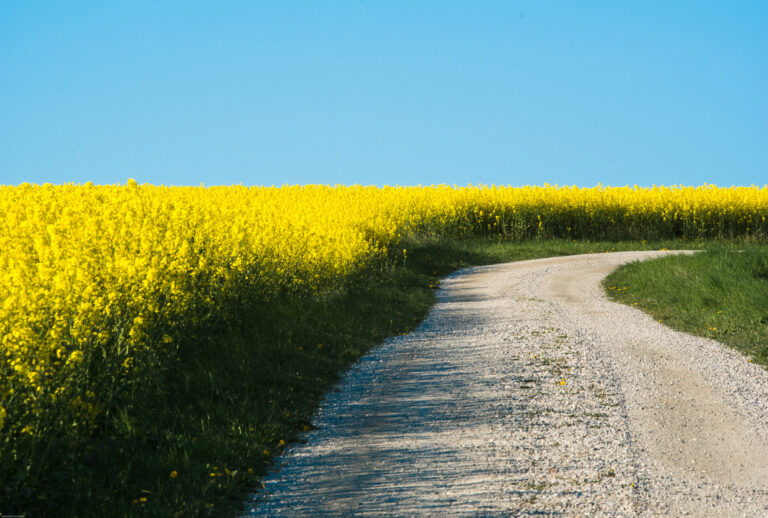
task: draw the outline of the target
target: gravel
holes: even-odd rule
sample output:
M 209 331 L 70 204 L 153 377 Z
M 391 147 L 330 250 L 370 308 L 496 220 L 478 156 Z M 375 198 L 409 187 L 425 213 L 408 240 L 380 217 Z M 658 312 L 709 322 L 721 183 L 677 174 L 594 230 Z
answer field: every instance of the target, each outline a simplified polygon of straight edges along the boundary
M 417 331 L 388 340 L 358 362 L 327 397 L 303 443 L 289 446 L 246 506 L 245 516 L 745 516 L 768 516 L 768 372 L 717 342 L 672 331 L 636 309 L 606 300 L 600 281 L 618 266 L 631 261 L 661 256 L 666 252 L 622 252 L 545 259 L 466 269 L 443 279 L 436 306 Z

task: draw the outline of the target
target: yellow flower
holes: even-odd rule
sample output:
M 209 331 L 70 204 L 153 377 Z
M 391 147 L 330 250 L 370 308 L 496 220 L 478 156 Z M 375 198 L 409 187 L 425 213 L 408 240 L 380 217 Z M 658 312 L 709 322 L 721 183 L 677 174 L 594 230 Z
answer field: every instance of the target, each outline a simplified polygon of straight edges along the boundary
M 69 356 L 66 363 L 69 365 L 73 364 L 77 364 L 83 360 L 83 352 L 79 350 L 74 350 Z

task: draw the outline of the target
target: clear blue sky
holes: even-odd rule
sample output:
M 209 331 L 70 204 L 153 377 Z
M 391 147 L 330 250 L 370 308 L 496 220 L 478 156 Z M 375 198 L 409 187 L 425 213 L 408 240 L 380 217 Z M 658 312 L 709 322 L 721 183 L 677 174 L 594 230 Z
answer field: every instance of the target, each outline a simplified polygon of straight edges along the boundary
M 163 185 L 271 184 L 509 184 L 626 185 L 675 184 L 762 185 L 768 182 L 768 2 L 751 0 L 523 1 L 384 1 L 64 1 L 7 0 L 0 3 L 0 184 L 67 182 L 122 183 L 129 179 Z

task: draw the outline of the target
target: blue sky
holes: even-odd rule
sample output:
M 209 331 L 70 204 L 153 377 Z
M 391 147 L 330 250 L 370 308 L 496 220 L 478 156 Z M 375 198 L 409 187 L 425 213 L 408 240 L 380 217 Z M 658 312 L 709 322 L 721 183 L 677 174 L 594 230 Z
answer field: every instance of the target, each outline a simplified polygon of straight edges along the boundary
M 491 184 L 630 185 L 673 184 L 764 185 L 768 177 L 768 1 L 446 1 L 240 1 L 126 2 L 9 0 L 0 3 L 0 184 L 67 182 L 122 183 L 128 179 L 165 185 L 399 184 Z

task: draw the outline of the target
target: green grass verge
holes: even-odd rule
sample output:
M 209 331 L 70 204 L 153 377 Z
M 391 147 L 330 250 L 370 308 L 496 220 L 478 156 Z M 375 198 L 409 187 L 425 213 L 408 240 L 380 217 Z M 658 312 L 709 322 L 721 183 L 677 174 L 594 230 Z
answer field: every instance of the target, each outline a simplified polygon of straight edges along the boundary
M 433 303 L 438 279 L 458 268 L 550 256 L 625 250 L 706 246 L 682 242 L 597 242 L 561 240 L 512 242 L 495 239 L 446 240 L 440 239 L 405 243 L 408 252 L 405 263 L 356 282 L 354 287 L 344 294 L 319 299 L 285 296 L 260 307 L 244 308 L 241 325 L 206 336 L 183 347 L 187 352 L 146 397 L 110 414 L 108 423 L 82 445 L 74 449 L 52 437 L 46 451 L 52 456 L 45 473 L 39 473 L 24 495 L 13 494 L 11 504 L 0 508 L 0 512 L 38 516 L 235 516 L 281 449 L 311 425 L 311 417 L 325 393 L 355 360 L 385 338 L 410 331 L 420 323 Z
M 692 256 L 675 256 L 629 264 L 616 271 L 605 280 L 606 291 L 615 300 L 628 304 L 636 305 L 670 327 L 693 334 L 715 339 L 740 351 L 753 361 L 768 367 L 768 245 L 735 244 L 728 246 L 721 245 Z

